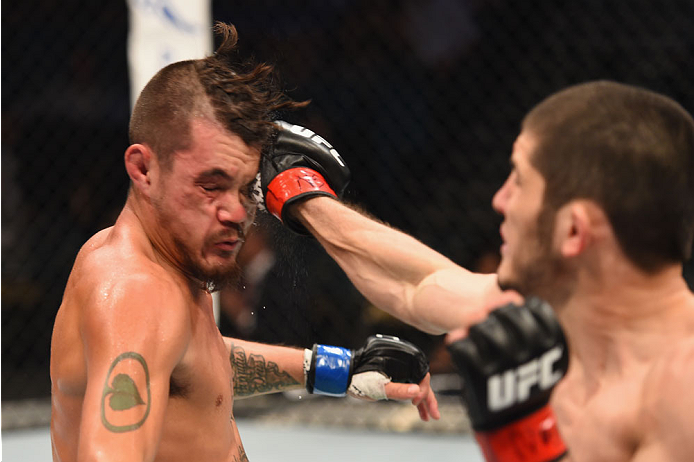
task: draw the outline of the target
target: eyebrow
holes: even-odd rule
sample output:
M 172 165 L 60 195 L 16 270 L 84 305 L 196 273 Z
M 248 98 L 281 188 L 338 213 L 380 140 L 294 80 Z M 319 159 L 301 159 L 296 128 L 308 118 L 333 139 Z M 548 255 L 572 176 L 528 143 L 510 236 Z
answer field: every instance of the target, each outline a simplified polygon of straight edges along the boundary
M 214 168 L 209 170 L 202 172 L 195 178 L 198 180 L 208 179 L 215 178 L 219 178 L 227 180 L 233 179 L 224 171 L 218 168 Z

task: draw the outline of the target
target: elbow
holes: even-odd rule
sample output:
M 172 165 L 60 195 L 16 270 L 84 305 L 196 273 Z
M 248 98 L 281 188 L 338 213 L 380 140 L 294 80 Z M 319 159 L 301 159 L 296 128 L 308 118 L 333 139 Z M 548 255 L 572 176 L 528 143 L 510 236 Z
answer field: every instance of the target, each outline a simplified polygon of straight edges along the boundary
M 419 330 L 431 335 L 439 335 L 446 334 L 450 330 L 448 326 L 445 325 L 444 319 L 438 319 L 438 317 L 430 318 L 427 313 L 422 315 L 421 313 L 418 318 L 414 318 L 408 323 L 415 327 Z
M 441 335 L 449 332 L 449 326 L 446 325 L 446 319 L 438 313 L 434 312 L 426 307 L 415 305 L 410 298 L 410 302 L 403 305 L 397 312 L 402 314 L 397 317 L 406 324 L 410 325 L 423 332 L 432 335 Z

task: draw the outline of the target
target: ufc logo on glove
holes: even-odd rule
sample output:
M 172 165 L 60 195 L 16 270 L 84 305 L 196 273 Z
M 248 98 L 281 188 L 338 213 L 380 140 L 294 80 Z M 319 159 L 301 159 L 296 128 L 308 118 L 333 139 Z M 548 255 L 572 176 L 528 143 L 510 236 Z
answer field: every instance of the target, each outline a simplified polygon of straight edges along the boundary
M 530 395 L 531 388 L 536 385 L 542 390 L 549 390 L 562 378 L 563 372 L 553 370 L 555 364 L 562 356 L 563 346 L 556 346 L 542 355 L 540 358 L 534 359 L 513 369 L 491 376 L 488 380 L 487 386 L 488 392 L 488 406 L 491 411 L 497 411 L 505 409 L 518 402 L 527 400 Z
M 264 202 L 266 210 L 281 221 L 291 230 L 302 235 L 311 235 L 304 225 L 291 214 L 291 205 L 312 197 L 323 196 L 341 198 L 350 179 L 350 172 L 337 151 L 324 139 L 309 129 L 282 121 L 275 121 L 277 129 L 271 148 L 262 157 L 260 169 L 260 188 L 255 188 L 254 195 L 258 202 Z
M 557 427 L 549 401 L 552 389 L 567 372 L 569 359 L 567 343 L 561 327 L 550 306 L 538 298 L 529 297 L 521 305 L 509 304 L 492 311 L 488 318 L 470 328 L 467 337 L 447 346 L 464 380 L 463 398 L 476 438 L 487 462 L 552 462 L 560 459 L 567 451 Z
M 276 121 L 276 124 L 284 129 L 309 139 L 316 143 L 321 144 L 328 148 L 330 155 L 344 168 L 345 164 L 338 152 L 329 142 L 319 135 L 307 128 L 297 125 L 290 124 L 283 121 Z

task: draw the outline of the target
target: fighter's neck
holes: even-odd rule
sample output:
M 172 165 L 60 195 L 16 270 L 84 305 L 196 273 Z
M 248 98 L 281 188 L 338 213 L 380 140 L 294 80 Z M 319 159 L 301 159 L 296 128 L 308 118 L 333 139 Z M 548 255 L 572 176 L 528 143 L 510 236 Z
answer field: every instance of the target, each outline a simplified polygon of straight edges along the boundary
M 571 297 L 559 306 L 555 307 L 566 332 L 573 355 L 587 370 L 602 374 L 606 371 L 619 371 L 633 362 L 658 353 L 660 346 L 691 330 L 694 323 L 694 296 L 689 290 L 681 274 L 681 267 L 675 265 L 650 276 L 639 272 L 622 272 L 598 280 L 583 278 Z
M 140 241 L 141 250 L 151 259 L 155 261 L 161 266 L 171 273 L 176 275 L 181 278 L 182 282 L 188 285 L 195 296 L 204 295 L 204 283 L 195 278 L 184 270 L 175 255 L 167 250 L 167 246 L 163 244 L 163 240 L 153 232 L 148 232 L 148 229 L 156 228 L 147 223 L 142 218 L 142 213 L 137 202 L 131 197 L 129 197 L 117 223 L 128 229 L 133 234 L 139 236 L 132 239 Z

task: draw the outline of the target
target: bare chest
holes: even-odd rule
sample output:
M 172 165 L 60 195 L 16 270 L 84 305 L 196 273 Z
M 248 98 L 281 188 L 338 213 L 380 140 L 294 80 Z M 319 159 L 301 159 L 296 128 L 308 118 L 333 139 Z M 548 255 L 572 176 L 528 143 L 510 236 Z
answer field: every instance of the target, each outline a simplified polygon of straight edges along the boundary
M 232 370 L 228 352 L 218 328 L 211 319 L 201 319 L 195 323 L 192 337 L 185 354 L 180 363 L 174 370 L 171 377 L 170 392 L 172 399 L 183 398 L 201 409 L 211 407 L 231 410 L 232 390 Z
M 199 460 L 222 461 L 232 460 L 231 456 L 243 451 L 232 415 L 233 402 L 232 379 L 232 370 L 227 351 L 221 335 L 213 321 L 194 323 L 193 335 L 182 360 L 174 370 L 170 379 L 170 394 L 167 409 L 167 415 L 157 460 Z
M 641 425 L 640 418 L 642 404 L 641 400 L 642 380 L 634 376 L 632 380 L 606 381 L 591 387 L 577 380 L 568 380 L 560 383 L 552 397 L 552 405 L 557 417 L 561 434 L 570 451 L 572 460 L 577 462 L 584 461 L 598 462 L 603 461 L 630 461 L 640 444 Z

